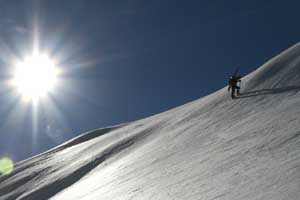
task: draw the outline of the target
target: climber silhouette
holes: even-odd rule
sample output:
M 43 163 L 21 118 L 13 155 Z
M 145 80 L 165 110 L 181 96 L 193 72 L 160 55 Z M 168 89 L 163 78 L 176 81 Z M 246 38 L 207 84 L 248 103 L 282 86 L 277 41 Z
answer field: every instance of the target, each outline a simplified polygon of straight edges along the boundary
M 228 87 L 228 91 L 232 90 L 231 91 L 231 95 L 232 99 L 236 98 L 236 95 L 240 95 L 240 90 L 241 76 L 236 74 L 238 74 L 238 69 L 237 69 L 234 74 L 230 77 L 229 78 Z

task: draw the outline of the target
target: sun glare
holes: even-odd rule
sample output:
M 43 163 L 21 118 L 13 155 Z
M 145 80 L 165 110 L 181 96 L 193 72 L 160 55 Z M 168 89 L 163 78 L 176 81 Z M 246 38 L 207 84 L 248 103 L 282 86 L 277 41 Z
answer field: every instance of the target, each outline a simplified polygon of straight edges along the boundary
M 46 55 L 35 52 L 30 56 L 26 58 L 21 62 L 16 65 L 16 69 L 14 74 L 13 83 L 17 88 L 22 95 L 25 100 L 32 100 L 36 101 L 43 97 L 45 97 L 48 93 L 52 91 L 57 81 L 58 69 L 55 65 L 53 61 Z

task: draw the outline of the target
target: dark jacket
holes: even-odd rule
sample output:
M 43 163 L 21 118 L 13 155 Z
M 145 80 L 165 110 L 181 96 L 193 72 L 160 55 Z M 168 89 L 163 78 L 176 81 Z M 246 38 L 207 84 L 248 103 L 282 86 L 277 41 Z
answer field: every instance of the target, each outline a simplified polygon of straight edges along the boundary
M 229 84 L 228 82 L 229 87 L 228 88 L 228 92 L 232 87 L 232 89 L 236 89 L 238 86 L 237 87 L 238 82 L 241 82 L 241 76 L 231 76 L 229 79 Z

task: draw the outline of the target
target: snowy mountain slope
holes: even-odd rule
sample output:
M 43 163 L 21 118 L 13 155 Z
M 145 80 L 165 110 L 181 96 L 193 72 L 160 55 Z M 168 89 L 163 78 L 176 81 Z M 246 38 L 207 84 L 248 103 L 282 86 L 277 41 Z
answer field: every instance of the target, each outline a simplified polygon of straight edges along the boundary
M 47 152 L 17 164 L 15 171 L 10 175 L 0 177 L 0 199 L 89 199 L 93 200 L 104 199 L 124 200 L 135 199 L 166 199 L 201 199 L 210 200 L 214 199 L 247 200 L 269 199 L 276 200 L 290 199 L 295 200 L 300 199 L 300 44 L 296 44 L 244 78 L 241 98 L 231 100 L 226 87 L 208 96 L 166 112 L 144 119 L 114 127 L 102 129 L 90 132 Z

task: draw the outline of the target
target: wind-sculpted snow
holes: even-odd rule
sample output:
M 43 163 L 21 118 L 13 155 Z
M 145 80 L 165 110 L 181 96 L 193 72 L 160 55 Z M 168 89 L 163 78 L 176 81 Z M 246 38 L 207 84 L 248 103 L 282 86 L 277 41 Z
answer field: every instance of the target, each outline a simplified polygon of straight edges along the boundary
M 243 79 L 243 85 L 242 95 L 232 101 L 226 87 L 208 96 L 160 114 L 144 119 L 114 127 L 96 130 L 83 135 L 44 153 L 17 164 L 15 171 L 10 175 L 0 177 L 0 199 L 71 199 L 86 199 L 90 200 L 109 199 L 116 200 L 185 199 L 256 200 L 260 199 L 285 200 L 298 200 L 300 195 L 300 57 L 300 45 L 297 44 L 268 62 L 260 68 Z
M 291 48 L 285 51 L 272 59 L 246 78 L 247 83 L 246 86 L 247 89 L 270 89 L 291 86 L 300 88 L 300 49 L 300 44 L 296 44 Z

